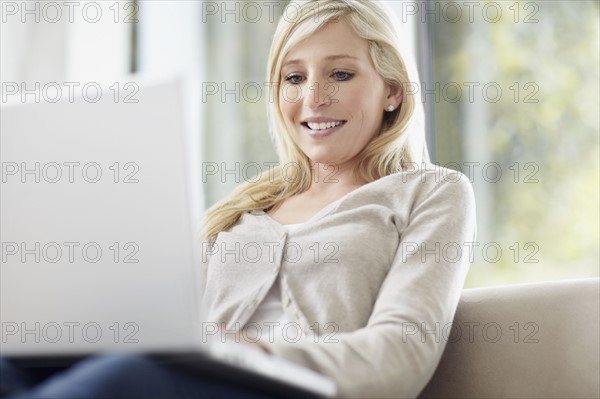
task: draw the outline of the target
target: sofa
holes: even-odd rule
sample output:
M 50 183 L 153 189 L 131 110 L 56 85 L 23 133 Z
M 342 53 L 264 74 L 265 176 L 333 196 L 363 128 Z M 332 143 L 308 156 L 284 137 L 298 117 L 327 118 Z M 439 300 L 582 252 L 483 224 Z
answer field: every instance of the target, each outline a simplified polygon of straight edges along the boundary
M 597 277 L 583 279 L 480 288 L 464 290 L 452 326 L 440 326 L 439 335 L 447 344 L 436 372 L 420 395 L 420 399 L 433 398 L 600 398 L 600 343 L 599 318 L 600 281 Z

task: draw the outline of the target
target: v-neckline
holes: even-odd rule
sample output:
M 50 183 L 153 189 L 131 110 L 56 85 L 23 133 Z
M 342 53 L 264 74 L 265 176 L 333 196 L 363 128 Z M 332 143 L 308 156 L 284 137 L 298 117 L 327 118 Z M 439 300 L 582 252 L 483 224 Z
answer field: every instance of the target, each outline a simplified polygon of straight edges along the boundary
M 321 208 L 310 217 L 307 219 L 298 223 L 306 224 L 319 219 L 328 214 L 336 208 L 336 206 L 347 194 L 327 204 Z M 283 226 L 286 225 L 282 223 L 273 218 L 272 216 L 265 212 L 267 216 Z
M 306 220 L 297 224 L 301 224 L 297 229 L 302 229 L 306 225 L 331 213 L 339 206 L 341 202 L 345 200 L 354 194 L 369 186 L 381 181 L 386 178 L 395 175 L 391 174 L 365 184 L 345 194 L 341 197 L 326 205 Z M 287 230 L 285 225 L 273 218 L 273 217 L 263 210 L 254 211 L 255 215 L 266 217 L 269 222 L 273 225 L 276 226 L 279 231 L 283 230 Z

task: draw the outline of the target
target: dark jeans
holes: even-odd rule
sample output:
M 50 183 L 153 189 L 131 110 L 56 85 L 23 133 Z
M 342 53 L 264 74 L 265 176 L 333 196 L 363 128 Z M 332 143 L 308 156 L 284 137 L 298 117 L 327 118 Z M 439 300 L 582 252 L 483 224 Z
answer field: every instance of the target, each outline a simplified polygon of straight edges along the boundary
M 208 379 L 196 374 L 183 371 L 146 356 L 134 355 L 103 355 L 87 358 L 67 368 L 49 368 L 17 367 L 6 359 L 0 358 L 0 399 L 51 398 L 62 399 L 121 398 L 126 399 L 145 398 L 167 399 L 200 398 L 244 398 L 248 399 L 277 397 L 255 392 L 229 384 Z

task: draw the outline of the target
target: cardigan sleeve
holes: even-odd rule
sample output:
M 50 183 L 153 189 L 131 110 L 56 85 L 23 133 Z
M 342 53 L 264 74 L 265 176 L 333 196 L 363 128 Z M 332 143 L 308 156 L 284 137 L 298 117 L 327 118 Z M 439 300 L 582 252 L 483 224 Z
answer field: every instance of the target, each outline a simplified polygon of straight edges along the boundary
M 410 398 L 417 397 L 434 373 L 446 343 L 441 330 L 451 325 L 470 263 L 470 250 L 475 238 L 475 204 L 472 186 L 463 174 L 458 181 L 440 181 L 414 202 L 406 228 L 399 232 L 400 242 L 391 267 L 383 282 L 367 325 L 355 331 L 336 334 L 331 340 L 319 342 L 310 337 L 296 342 L 278 342 L 266 344 L 273 354 L 300 364 L 333 378 L 338 383 L 338 397 L 395 397 Z

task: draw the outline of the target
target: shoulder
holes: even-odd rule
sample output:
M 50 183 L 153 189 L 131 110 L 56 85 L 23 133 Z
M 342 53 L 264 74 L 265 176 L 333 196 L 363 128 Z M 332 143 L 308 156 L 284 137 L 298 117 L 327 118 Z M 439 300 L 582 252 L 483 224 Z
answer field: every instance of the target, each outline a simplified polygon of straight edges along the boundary
M 418 203 L 432 197 L 439 197 L 448 200 L 455 200 L 472 201 L 474 197 L 472 185 L 468 177 L 461 172 L 451 169 L 442 167 L 429 163 L 424 163 L 420 165 L 415 165 L 404 170 L 384 177 L 372 183 L 372 189 L 397 201 L 406 201 L 409 197 Z
M 351 193 L 341 201 L 338 210 L 346 210 L 367 207 L 375 207 L 388 209 L 395 217 L 404 220 L 410 219 L 414 212 L 452 212 L 456 214 L 474 214 L 475 204 L 472 186 L 467 176 L 458 171 L 437 166 L 433 164 L 422 164 L 418 167 L 411 168 L 385 176 L 365 185 Z

